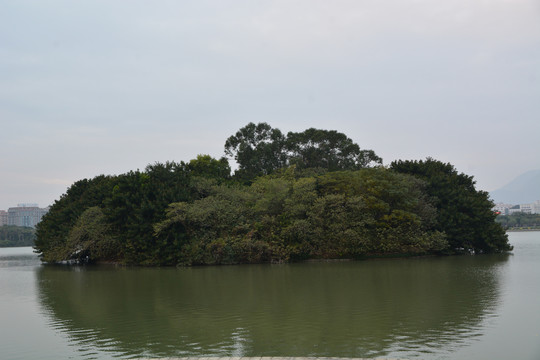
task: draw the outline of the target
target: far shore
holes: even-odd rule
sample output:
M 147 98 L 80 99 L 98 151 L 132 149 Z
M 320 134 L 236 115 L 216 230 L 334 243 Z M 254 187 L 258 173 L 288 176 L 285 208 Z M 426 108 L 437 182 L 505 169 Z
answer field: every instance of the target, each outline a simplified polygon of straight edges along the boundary
M 536 231 L 540 231 L 540 228 L 512 228 L 510 229 L 506 229 L 506 232 L 519 232 Z

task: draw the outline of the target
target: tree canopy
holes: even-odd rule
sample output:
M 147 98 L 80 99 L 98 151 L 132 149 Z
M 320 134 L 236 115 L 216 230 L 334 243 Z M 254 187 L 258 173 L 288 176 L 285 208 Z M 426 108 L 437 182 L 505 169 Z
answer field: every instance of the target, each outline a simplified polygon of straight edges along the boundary
M 361 150 L 360 147 L 344 134 L 333 130 L 330 131 L 311 128 L 299 133 L 290 132 L 287 134 L 286 145 L 288 163 L 296 165 L 299 168 L 323 168 L 329 171 L 348 170 L 355 170 L 366 167 L 370 165 L 382 163 L 382 159 L 376 155 L 372 150 Z
M 168 209 L 166 219 L 155 226 L 157 237 L 166 236 L 175 225 L 174 232 L 180 227 L 188 234 L 186 240 L 178 249 L 178 262 L 185 264 L 220 264 L 271 261 L 278 262 L 311 258 L 360 258 L 373 255 L 438 253 L 447 246 L 444 234 L 428 228 L 436 214 L 422 193 L 423 183 L 414 177 L 395 173 L 382 168 L 329 173 L 315 177 L 295 177 L 293 167 L 290 171 L 274 176 L 259 177 L 252 185 L 243 187 L 215 186 L 210 196 L 191 202 L 172 203 Z
M 82 262 L 111 261 L 127 264 L 158 265 L 223 264 L 292 261 L 311 258 L 359 258 L 383 256 L 509 251 L 511 247 L 501 226 L 496 222 L 487 193 L 475 190 L 473 178 L 457 172 L 453 166 L 431 159 L 424 161 L 396 161 L 389 167 L 375 166 L 383 161 L 370 150 L 363 150 L 348 137 L 336 131 L 309 129 L 303 132 L 284 134 L 264 123 L 251 123 L 226 140 L 225 151 L 239 162 L 239 168 L 232 177 L 227 159 L 201 155 L 186 163 L 167 162 L 151 164 L 144 169 L 113 176 L 101 175 L 75 182 L 52 206 L 37 227 L 35 247 L 45 262 L 69 260 Z
M 275 129 L 266 123 L 250 123 L 228 138 L 225 144 L 225 154 L 234 158 L 238 164 L 237 176 L 247 180 L 252 180 L 257 176 L 272 174 L 277 170 L 294 164 L 298 169 L 319 168 L 327 171 L 354 170 L 382 163 L 382 159 L 371 150 L 361 150 L 359 146 L 344 134 L 333 130 L 324 130 L 311 128 L 301 132 L 289 132 L 285 137 L 279 129 Z
M 391 164 L 390 168 L 398 172 L 413 175 L 427 182 L 426 190 L 437 210 L 437 221 L 434 228 L 445 233 L 451 248 L 454 252 L 458 249 L 471 250 L 490 253 L 511 250 L 505 230 L 499 224 L 495 222 L 496 216 L 492 209 L 494 205 L 486 191 L 476 191 L 473 177 L 458 172 L 453 165 L 429 158 L 424 161 L 396 161 Z
M 0 226 L 0 247 L 12 247 L 33 246 L 36 237 L 35 234 L 35 229 L 27 227 L 22 227 L 10 225 Z
M 496 222 L 500 224 L 506 229 L 540 229 L 540 214 L 530 214 L 519 212 L 509 215 L 497 215 Z
M 270 174 L 276 170 L 285 166 L 287 161 L 285 150 L 285 137 L 279 129 L 274 129 L 266 123 L 250 123 L 239 130 L 236 134 L 231 136 L 226 140 L 225 147 L 225 153 L 229 156 L 234 157 L 239 166 L 237 175 L 242 178 L 248 179 L 252 179 L 257 176 Z

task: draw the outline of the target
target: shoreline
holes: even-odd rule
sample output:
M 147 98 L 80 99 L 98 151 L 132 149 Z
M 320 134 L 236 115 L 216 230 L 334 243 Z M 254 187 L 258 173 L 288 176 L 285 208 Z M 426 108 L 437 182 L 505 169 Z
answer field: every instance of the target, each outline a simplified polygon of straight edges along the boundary
M 506 232 L 527 232 L 536 231 L 540 231 L 540 228 L 518 228 L 516 229 L 506 229 Z
M 409 254 L 373 255 L 360 258 L 314 258 L 294 261 L 272 262 L 237 263 L 215 264 L 176 265 L 154 265 L 126 264 L 121 262 L 109 261 L 99 261 L 91 263 L 78 263 L 74 261 L 48 262 L 40 262 L 45 266 L 92 266 L 116 267 L 127 268 L 187 268 L 225 266 L 262 265 L 276 266 L 274 265 L 296 264 L 323 263 L 357 262 L 372 261 L 389 261 L 403 259 L 422 259 L 442 257 L 468 256 L 483 255 L 488 254 L 471 254 L 463 251 L 463 253 L 445 254 Z M 501 254 L 511 254 L 513 251 L 508 251 Z
M 279 356 L 247 357 L 214 357 L 177 357 L 155 358 L 139 358 L 135 360 L 374 360 L 373 358 L 365 358 L 343 357 L 283 357 Z M 374 359 L 377 360 L 406 360 L 401 358 L 385 358 L 378 357 Z

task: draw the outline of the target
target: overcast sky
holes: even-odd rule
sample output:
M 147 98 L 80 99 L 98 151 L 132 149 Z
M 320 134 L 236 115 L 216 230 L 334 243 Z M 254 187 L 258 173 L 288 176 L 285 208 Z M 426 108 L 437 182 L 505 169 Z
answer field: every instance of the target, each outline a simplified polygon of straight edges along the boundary
M 364 149 L 372 149 L 388 164 L 395 159 L 424 159 L 429 156 L 455 165 L 458 170 L 474 176 L 480 189 L 489 191 L 499 188 L 527 170 L 540 169 L 540 2 L 536 0 L 324 0 L 213 1 L 23 0 L 0 0 L 0 210 L 26 201 L 50 206 L 76 180 L 103 174 L 120 174 L 156 162 L 189 160 L 202 153 L 221 158 L 225 139 L 249 122 L 267 122 L 285 132 L 300 131 L 310 127 L 337 130 L 348 135 Z

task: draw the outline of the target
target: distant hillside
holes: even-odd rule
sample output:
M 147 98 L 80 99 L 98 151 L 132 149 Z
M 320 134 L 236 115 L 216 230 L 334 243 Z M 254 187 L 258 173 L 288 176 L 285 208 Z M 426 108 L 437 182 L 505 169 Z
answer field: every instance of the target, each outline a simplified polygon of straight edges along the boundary
M 519 176 L 508 184 L 494 191 L 490 192 L 491 198 L 497 203 L 502 202 L 512 204 L 519 204 L 530 203 L 540 199 L 540 169 L 527 172 Z

